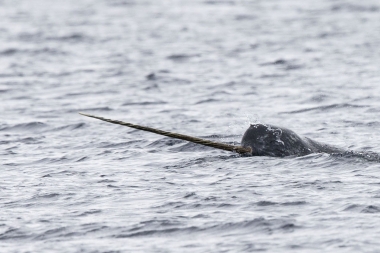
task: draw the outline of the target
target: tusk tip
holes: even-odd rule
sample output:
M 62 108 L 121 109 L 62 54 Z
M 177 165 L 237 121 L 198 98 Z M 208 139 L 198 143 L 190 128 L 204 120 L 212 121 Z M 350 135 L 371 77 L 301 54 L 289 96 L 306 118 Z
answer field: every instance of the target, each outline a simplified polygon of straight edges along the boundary
M 82 112 L 78 112 L 79 114 L 84 116 L 91 117 L 93 116 Z

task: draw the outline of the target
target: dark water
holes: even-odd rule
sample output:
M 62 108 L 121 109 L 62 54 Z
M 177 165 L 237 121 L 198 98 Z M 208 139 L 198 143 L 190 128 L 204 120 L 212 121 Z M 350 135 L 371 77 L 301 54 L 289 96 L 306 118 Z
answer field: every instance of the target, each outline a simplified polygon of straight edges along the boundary
M 0 252 L 255 252 L 378 252 L 380 229 L 380 163 L 358 158 L 317 154 L 296 158 L 244 157 L 79 116 L 78 111 L 224 142 L 238 143 L 250 122 L 262 122 L 287 127 L 302 135 L 347 149 L 379 152 L 380 100 L 380 3 L 374 0 L 352 1 L 280 1 L 112 0 L 73 0 L 61 1 L 39 0 L 0 0 L 0 155 L 1 159 L 0 210 Z

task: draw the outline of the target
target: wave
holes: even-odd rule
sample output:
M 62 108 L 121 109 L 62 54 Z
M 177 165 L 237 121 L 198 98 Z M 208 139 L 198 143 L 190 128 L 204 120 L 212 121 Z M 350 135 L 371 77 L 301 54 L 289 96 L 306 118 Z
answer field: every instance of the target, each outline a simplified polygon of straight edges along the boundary
M 0 128 L 0 131 L 34 131 L 44 129 L 49 126 L 47 124 L 40 122 L 28 122 L 30 123 L 25 123 L 17 124 L 12 126 L 8 126 Z
M 380 212 L 380 208 L 379 206 L 371 205 L 365 205 L 355 204 L 351 204 L 344 208 L 343 212 L 344 211 L 351 211 L 359 213 L 378 213 Z
M 221 100 L 211 98 L 209 99 L 201 100 L 196 102 L 195 104 L 202 104 L 209 103 L 220 102 Z
M 50 129 L 44 132 L 50 132 L 66 130 L 70 130 L 70 131 L 72 130 L 81 129 L 87 126 L 87 124 L 85 123 L 78 123 L 74 124 L 71 124 L 55 128 L 51 129 Z
M 122 104 L 122 106 L 126 106 L 141 105 L 156 105 L 167 104 L 167 102 L 163 101 L 144 101 L 140 102 L 127 102 Z
M 380 162 L 380 154 L 374 152 L 368 151 L 363 152 L 359 151 L 347 151 L 343 153 L 334 153 L 330 155 L 333 157 L 339 157 L 346 158 L 351 159 L 349 158 L 364 160 L 371 162 Z
M 10 48 L 0 51 L 0 56 L 12 56 L 25 54 L 32 55 L 41 55 L 45 54 L 50 55 L 67 55 L 67 52 L 54 48 L 44 47 L 46 48 L 30 49 L 26 49 Z
M 167 59 L 175 61 L 184 61 L 194 57 L 199 57 L 202 55 L 198 54 L 172 54 L 167 57 Z
M 94 108 L 89 108 L 75 109 L 71 109 L 66 111 L 66 112 L 73 113 L 83 112 L 92 111 L 102 111 L 100 112 L 109 111 L 113 111 L 113 109 L 109 107 L 92 107 Z M 84 94 L 88 95 L 88 93 L 78 93 L 74 94 L 75 93 L 71 94 L 66 94 L 67 96 L 71 96 L 86 95 Z
M 331 10 L 335 12 L 347 11 L 348 12 L 379 12 L 380 10 L 380 6 L 376 5 L 365 5 L 355 4 L 345 3 L 343 4 L 336 4 L 331 7 Z
M 313 107 L 304 109 L 287 112 L 281 112 L 281 114 L 294 114 L 306 112 L 313 111 L 324 111 L 333 109 L 350 108 L 360 108 L 369 107 L 367 106 L 344 103 L 342 104 L 334 104 L 322 106 Z
M 135 145 L 139 143 L 143 143 L 146 141 L 140 140 L 132 140 L 134 141 L 121 142 L 117 143 L 113 143 L 107 144 L 109 143 L 100 146 L 99 148 L 114 148 L 129 147 L 133 146 L 133 147 L 137 146 Z
M 155 221 L 155 223 L 147 223 L 147 225 L 142 224 L 141 227 L 131 229 L 127 232 L 116 235 L 117 238 L 145 237 L 156 236 L 168 236 L 172 234 L 176 234 L 207 233 L 213 233 L 230 234 L 239 231 L 239 233 L 259 233 L 270 234 L 274 231 L 293 231 L 301 227 L 295 224 L 295 220 L 283 219 L 266 219 L 261 217 L 250 220 L 245 220 L 238 222 L 228 222 L 226 223 L 208 226 L 195 226 L 181 227 L 177 225 L 172 225 L 169 220 L 159 221 Z M 161 229 L 166 226 L 170 226 L 168 228 Z

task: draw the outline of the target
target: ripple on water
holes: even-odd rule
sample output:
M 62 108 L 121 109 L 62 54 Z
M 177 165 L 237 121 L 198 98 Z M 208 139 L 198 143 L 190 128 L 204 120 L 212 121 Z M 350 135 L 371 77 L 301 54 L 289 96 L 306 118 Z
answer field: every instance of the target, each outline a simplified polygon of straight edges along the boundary
M 367 213 L 369 214 L 378 213 L 380 212 L 380 208 L 379 206 L 371 205 L 365 205 L 355 204 L 351 204 L 349 205 L 342 210 L 345 211 L 346 211 L 358 213 Z
M 88 126 L 86 123 L 77 123 L 73 124 L 70 124 L 63 126 L 58 127 L 46 130 L 45 132 L 55 132 L 66 131 L 70 131 L 84 128 Z
M 238 222 L 228 222 L 224 224 L 184 227 L 183 225 L 178 227 L 178 224 L 173 224 L 169 221 L 166 220 L 155 223 L 153 227 L 158 228 L 153 230 L 150 224 L 136 228 L 131 229 L 129 232 L 117 235 L 118 238 L 140 237 L 163 236 L 167 236 L 173 234 L 181 236 L 181 235 L 202 234 L 210 233 L 222 235 L 247 234 L 271 234 L 275 231 L 280 232 L 291 232 L 302 227 L 295 225 L 294 220 L 284 219 L 274 219 L 257 218 L 250 220 L 246 220 Z M 170 228 L 163 229 L 161 228 L 168 227 Z
M 10 126 L 6 126 L 1 128 L 0 131 L 10 131 L 8 132 L 15 131 L 19 131 L 32 132 L 41 130 L 46 128 L 48 125 L 44 123 L 40 122 L 30 122 L 26 123 L 23 123 Z
M 336 109 L 334 110 L 345 108 L 345 109 L 360 108 L 365 108 L 369 106 L 363 105 L 357 105 L 344 103 L 342 104 L 335 104 L 323 106 L 321 106 L 309 108 L 293 111 L 288 112 L 284 112 L 282 113 L 293 114 L 302 113 L 311 111 L 322 112 L 327 110 L 331 110 Z

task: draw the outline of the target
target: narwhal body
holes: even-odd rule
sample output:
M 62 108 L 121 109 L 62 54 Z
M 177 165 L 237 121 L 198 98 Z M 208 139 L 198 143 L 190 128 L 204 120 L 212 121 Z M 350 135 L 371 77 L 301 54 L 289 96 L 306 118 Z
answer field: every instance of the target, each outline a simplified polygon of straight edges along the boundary
M 302 156 L 314 153 L 342 153 L 344 150 L 325 144 L 320 143 L 305 137 L 301 137 L 291 130 L 281 127 L 265 124 L 252 124 L 246 131 L 243 136 L 241 143 L 241 146 L 245 147 L 249 147 L 252 149 L 251 154 L 254 156 L 270 156 L 274 157 L 297 156 Z

